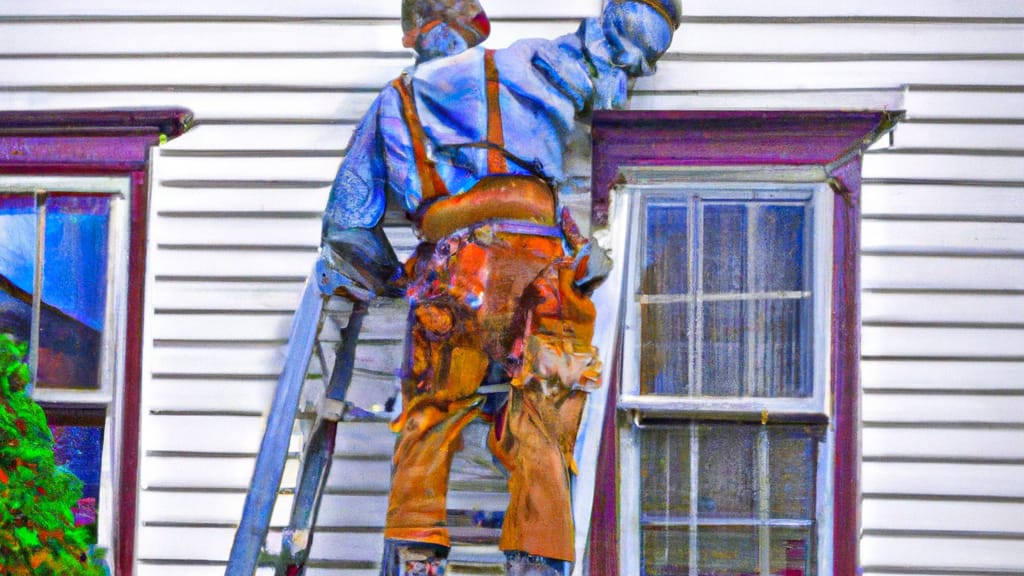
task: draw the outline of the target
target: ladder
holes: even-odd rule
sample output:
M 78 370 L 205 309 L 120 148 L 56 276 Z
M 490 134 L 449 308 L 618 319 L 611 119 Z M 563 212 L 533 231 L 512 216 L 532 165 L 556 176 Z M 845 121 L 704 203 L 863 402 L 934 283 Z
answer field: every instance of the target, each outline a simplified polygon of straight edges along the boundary
M 294 317 L 283 369 L 280 375 L 243 512 L 233 543 L 225 576 L 251 576 L 257 568 L 287 459 L 290 440 L 304 390 L 311 358 L 317 357 L 327 384 L 317 400 L 315 421 L 306 434 L 289 524 L 284 530 L 281 553 L 275 564 L 275 574 L 283 576 L 297 576 L 304 573 L 313 537 L 313 529 L 331 464 L 338 422 L 344 421 L 374 420 L 373 414 L 351 404 L 346 398 L 353 372 L 356 346 L 363 321 L 368 310 L 364 303 L 353 304 L 336 349 L 333 367 L 328 366 L 328 358 L 320 335 L 330 311 L 329 303 L 332 299 L 319 291 L 315 269 L 306 281 L 301 300 Z
M 366 304 L 351 304 L 341 297 L 325 297 L 318 288 L 316 268 L 308 278 L 294 316 L 285 357 L 241 517 L 230 552 L 225 576 L 252 576 L 258 568 L 273 568 L 277 576 L 303 576 L 311 549 L 316 521 L 332 462 L 339 422 L 381 422 L 390 418 L 396 398 L 389 398 L 386 409 L 369 411 L 353 402 L 352 383 L 356 348 L 365 319 L 371 310 Z M 504 473 L 492 461 L 485 439 L 489 425 L 480 421 L 469 424 L 463 433 L 464 446 L 453 462 L 449 496 L 449 527 L 454 542 L 447 569 L 453 574 L 503 574 L 503 556 L 497 548 L 497 538 L 507 499 Z M 298 414 L 310 412 L 309 405 L 316 406 L 312 425 L 303 420 L 304 439 L 290 519 L 282 534 L 281 553 L 272 557 L 263 555 L 275 503 L 280 489 Z M 323 378 L 316 380 L 308 377 L 313 359 L 319 364 Z M 603 412 L 584 419 L 603 423 Z M 596 444 L 586 461 L 596 460 Z M 584 501 L 592 498 L 592 491 L 582 493 Z M 335 342 L 335 324 L 340 336 Z M 366 397 L 355 390 L 355 397 Z

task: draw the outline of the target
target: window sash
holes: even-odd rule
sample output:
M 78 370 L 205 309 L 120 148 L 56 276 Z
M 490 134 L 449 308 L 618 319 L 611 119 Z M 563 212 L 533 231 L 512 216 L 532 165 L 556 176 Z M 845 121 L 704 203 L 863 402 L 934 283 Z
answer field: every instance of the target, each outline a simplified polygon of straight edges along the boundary
M 42 302 L 41 275 L 45 251 L 42 242 L 37 242 L 33 304 L 32 334 L 29 358 L 32 381 L 31 394 L 36 401 L 52 404 L 76 404 L 94 406 L 110 405 L 115 399 L 125 377 L 117 359 L 124 357 L 126 314 L 126 296 L 124 289 L 128 272 L 129 247 L 127 242 L 130 220 L 130 182 L 129 178 L 1 176 L 0 181 L 0 192 L 10 195 L 26 194 L 41 199 L 48 191 L 64 195 L 83 194 L 106 194 L 111 196 L 107 241 L 108 265 L 99 375 L 99 388 L 92 390 L 38 388 L 34 386 L 37 372 L 39 337 L 39 315 Z M 36 205 L 43 207 L 35 214 L 38 219 L 45 219 L 45 203 L 37 200 Z
M 64 194 L 107 194 L 111 196 L 108 229 L 108 265 L 100 366 L 100 389 L 88 390 L 33 388 L 30 395 L 38 402 L 68 410 L 101 408 L 105 411 L 100 468 L 100 505 L 97 511 L 97 546 L 113 550 L 115 511 L 119 509 L 121 496 L 113 487 L 121 485 L 120 463 L 122 423 L 118 415 L 123 414 L 124 360 L 126 354 L 127 330 L 127 284 L 130 252 L 129 239 L 131 219 L 131 179 L 127 177 L 66 177 L 0 176 L 0 193 L 40 196 L 47 191 Z M 43 249 L 41 241 L 36 254 L 36 278 L 33 289 L 32 348 L 30 352 L 30 367 L 34 384 L 37 370 L 39 335 L 39 312 L 41 305 L 40 277 Z M 37 217 L 45 218 L 45 212 L 37 212 Z
M 698 514 L 692 509 L 689 516 L 669 524 L 653 519 L 644 519 L 641 503 L 641 481 L 639 472 L 642 468 L 642 452 L 640 434 L 643 430 L 666 428 L 680 430 L 690 427 L 690 459 L 696 459 L 699 455 L 698 438 L 693 431 L 701 422 L 695 420 L 650 426 L 620 419 L 619 435 L 619 523 L 618 531 L 619 551 L 619 574 L 641 574 L 644 563 L 642 532 L 645 527 L 675 526 L 688 529 L 690 552 L 690 576 L 697 576 L 697 551 L 700 528 L 731 527 L 749 527 L 757 531 L 759 546 L 759 565 L 766 568 L 770 551 L 769 536 L 773 528 L 813 529 L 816 554 L 816 576 L 825 576 L 832 573 L 832 479 L 834 434 L 831 427 L 824 425 L 824 432 L 818 441 L 815 479 L 814 521 L 791 519 L 772 519 L 766 516 L 764 497 L 759 499 L 756 512 L 761 518 L 698 518 Z M 766 459 L 768 447 L 764 440 L 758 439 L 755 479 L 758 483 L 770 482 L 770 475 L 763 477 L 759 473 L 767 469 Z M 698 478 L 695 469 L 699 466 L 691 462 L 688 490 L 692 498 L 699 493 Z M 766 438 L 775 424 L 762 425 L 758 438 Z M 761 576 L 769 576 L 769 571 L 760 571 Z
M 682 180 L 675 182 L 660 173 L 652 184 L 640 180 L 626 185 L 619 197 L 628 201 L 628 236 L 623 252 L 625 256 L 624 314 L 622 384 L 618 406 L 639 411 L 663 411 L 684 416 L 705 410 L 718 413 L 763 412 L 789 419 L 827 416 L 829 368 L 825 351 L 829 349 L 832 216 L 830 203 L 833 195 L 826 182 L 802 182 L 799 177 L 780 183 L 769 181 L 701 181 L 699 172 L 684 171 Z M 684 302 L 696 310 L 702 302 L 726 300 L 743 301 L 766 297 L 777 299 L 803 297 L 806 292 L 812 295 L 809 325 L 811 351 L 807 351 L 812 394 L 805 398 L 767 397 L 720 397 L 644 394 L 641 390 L 640 370 L 642 337 L 641 332 L 641 302 Z M 787 203 L 809 201 L 811 261 L 806 263 L 805 273 L 810 275 L 809 290 L 772 293 L 703 294 L 694 261 L 697 214 L 692 209 L 687 213 L 690 223 L 688 237 L 688 288 L 686 294 L 641 294 L 640 279 L 647 239 L 637 237 L 644 233 L 647 204 L 652 201 L 662 205 L 693 205 L 692 197 L 702 201 L 735 203 L 754 202 Z M 687 319 L 691 328 L 689 370 L 691 383 L 695 380 L 702 335 L 694 333 L 695 319 Z

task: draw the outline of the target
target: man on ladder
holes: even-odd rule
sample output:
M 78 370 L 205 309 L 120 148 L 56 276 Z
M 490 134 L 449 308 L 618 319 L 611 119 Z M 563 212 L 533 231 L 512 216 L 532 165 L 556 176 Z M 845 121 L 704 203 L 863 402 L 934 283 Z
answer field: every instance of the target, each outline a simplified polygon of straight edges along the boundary
M 319 278 L 322 292 L 362 300 L 403 289 L 411 307 L 402 379 L 403 409 L 391 428 L 398 434 L 385 532 L 384 574 L 443 574 L 450 541 L 446 524 L 446 497 L 449 469 L 464 427 L 479 415 L 494 421 L 488 446 L 508 471 L 510 498 L 499 544 L 505 554 L 508 575 L 564 575 L 575 560 L 570 492 L 574 445 L 587 389 L 599 385 L 597 353 L 591 344 L 595 311 L 587 294 L 607 271 L 608 261 L 582 237 L 566 210 L 559 211 L 555 189 L 564 181 L 563 153 L 578 121 L 594 109 L 623 107 L 632 78 L 653 73 L 655 62 L 669 46 L 680 15 L 678 0 L 609 0 L 600 17 L 584 20 L 576 33 L 553 40 L 524 40 L 496 52 L 478 46 L 489 34 L 489 21 L 476 0 L 403 0 L 404 45 L 417 50 L 417 64 L 383 90 L 357 128 L 333 186 L 324 219 Z M 422 242 L 406 265 L 400 265 L 380 228 L 388 199 L 402 204 Z

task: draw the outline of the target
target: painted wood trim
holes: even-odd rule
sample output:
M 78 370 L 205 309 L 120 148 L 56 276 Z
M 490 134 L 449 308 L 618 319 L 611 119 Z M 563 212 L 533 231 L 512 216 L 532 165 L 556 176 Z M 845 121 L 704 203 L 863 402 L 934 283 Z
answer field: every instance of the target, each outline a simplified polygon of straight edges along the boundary
M 616 421 L 618 416 L 616 408 L 619 386 L 618 377 L 608 378 L 607 404 L 605 409 L 599 458 L 596 468 L 597 487 L 595 485 L 587 561 L 590 575 L 617 574 L 619 567 L 618 538 L 617 534 L 618 526 L 618 442 Z M 610 366 L 604 369 L 613 374 L 618 374 L 618 370 Z
M 834 438 L 833 531 L 833 575 L 838 576 L 857 574 L 859 561 L 861 483 L 860 478 L 861 447 L 860 428 L 860 276 L 859 272 L 861 183 L 861 159 L 857 157 L 831 173 L 837 184 L 833 216 L 833 249 L 831 363 Z
M 142 364 L 142 333 L 148 228 L 148 199 L 150 150 L 161 143 L 161 137 L 172 138 L 185 132 L 192 124 L 192 112 L 179 108 L 166 109 L 78 111 L 0 112 L 0 174 L 74 175 L 103 174 L 130 177 L 131 195 L 127 313 L 127 339 L 124 359 L 124 381 L 121 420 L 121 458 L 118 490 L 120 494 L 117 516 L 114 558 L 116 573 L 122 576 L 132 576 L 134 567 L 139 453 L 139 434 Z
M 592 130 L 595 150 L 601 147 L 601 154 L 594 154 L 592 166 L 592 221 L 596 227 L 607 226 L 609 191 L 617 176 L 619 166 L 677 166 L 808 165 L 829 166 L 866 147 L 903 117 L 903 112 L 875 111 L 865 112 L 799 111 L 702 111 L 595 111 Z
M 124 384 L 122 392 L 121 456 L 119 486 L 120 495 L 116 529 L 116 574 L 131 576 L 134 568 L 135 534 L 137 511 L 138 473 L 140 457 L 140 425 L 144 304 L 144 295 L 148 233 L 148 173 L 145 169 L 131 172 L 131 184 L 132 190 L 129 241 L 127 317 L 124 369 Z
M 164 134 L 169 140 L 181 135 L 193 125 L 194 119 L 191 111 L 184 108 L 144 108 L 140 109 L 106 110 L 0 111 L 0 136 L 11 134 L 51 135 L 64 137 L 83 134 L 93 135 Z

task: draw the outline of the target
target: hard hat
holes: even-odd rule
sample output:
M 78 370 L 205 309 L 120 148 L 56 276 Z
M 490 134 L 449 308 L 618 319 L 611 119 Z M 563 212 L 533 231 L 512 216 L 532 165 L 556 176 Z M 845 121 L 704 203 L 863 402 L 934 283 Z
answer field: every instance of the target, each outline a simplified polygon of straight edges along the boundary
M 402 0 L 402 23 L 404 35 L 403 44 L 407 47 L 415 47 L 417 39 L 438 24 L 446 24 L 463 37 L 469 47 L 480 44 L 489 36 L 490 24 L 485 12 L 477 0 Z

